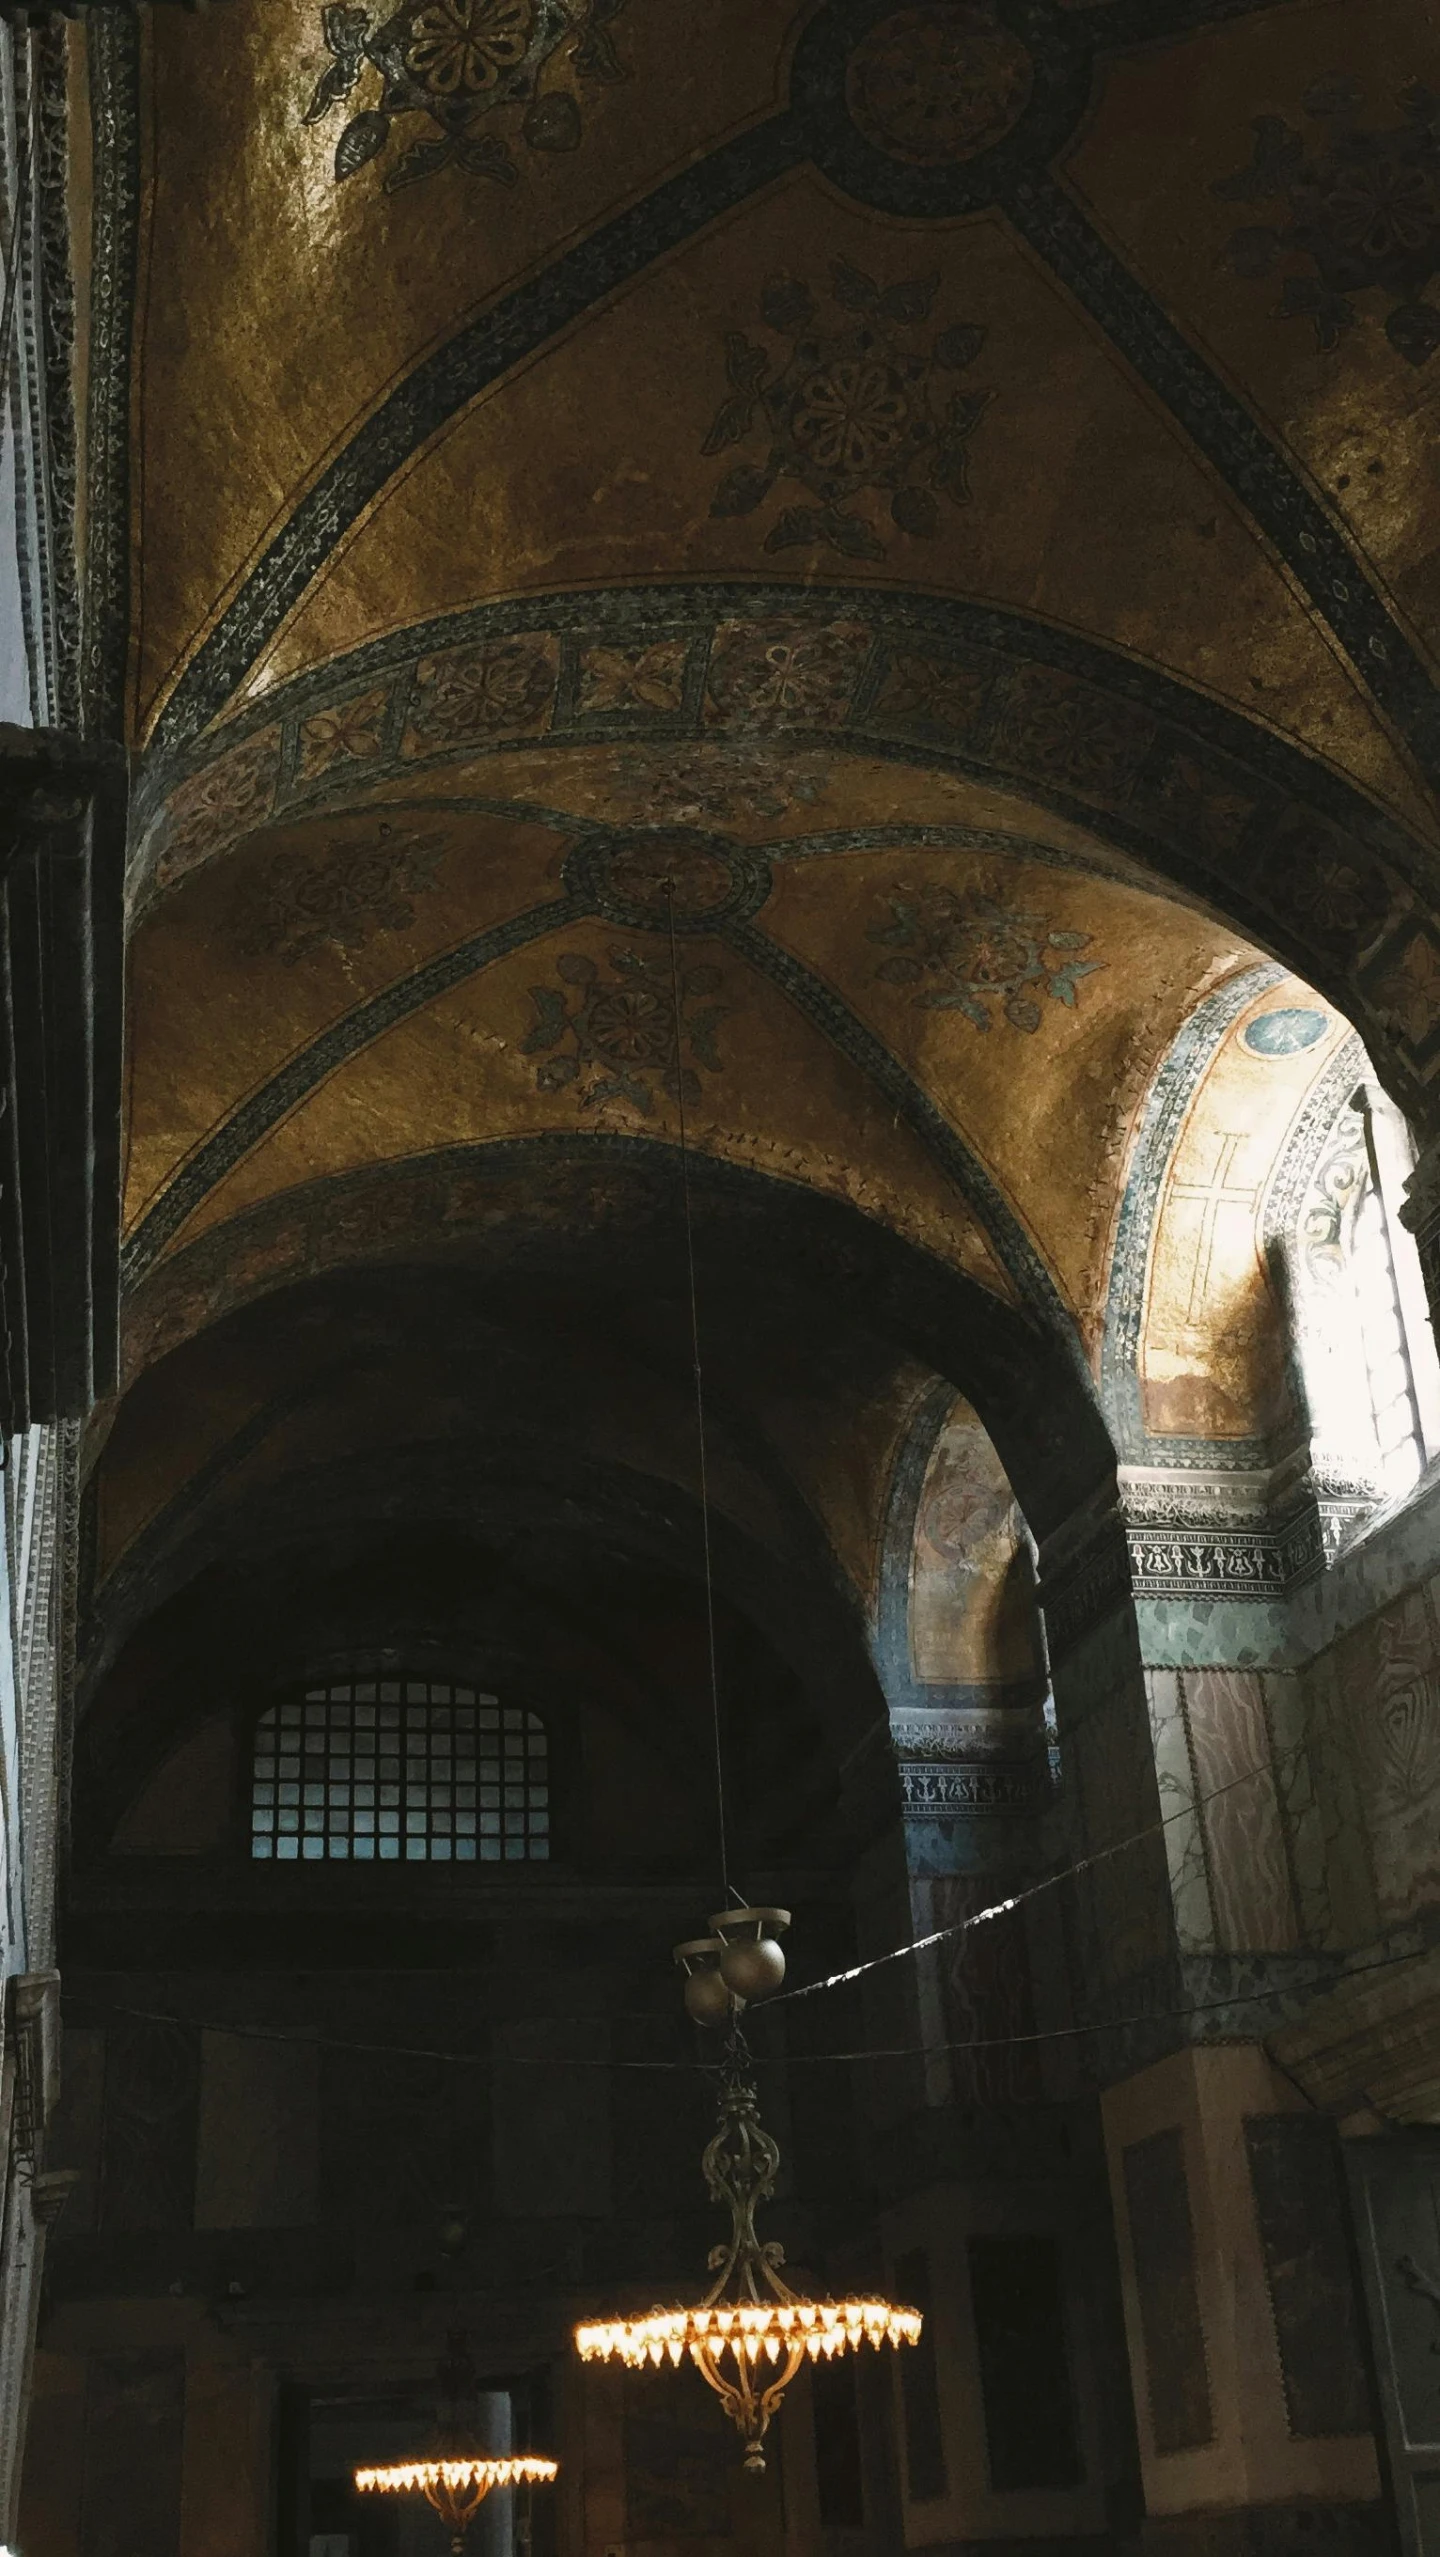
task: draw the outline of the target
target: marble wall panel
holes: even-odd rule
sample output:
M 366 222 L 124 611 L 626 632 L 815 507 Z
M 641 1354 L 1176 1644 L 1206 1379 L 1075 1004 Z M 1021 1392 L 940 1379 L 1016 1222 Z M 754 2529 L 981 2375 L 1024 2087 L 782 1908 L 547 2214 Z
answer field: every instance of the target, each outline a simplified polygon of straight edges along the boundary
M 1339 1696 L 1362 1819 L 1372 1847 L 1378 1913 L 1383 1924 L 1406 1918 L 1440 1898 L 1440 1647 L 1434 1611 L 1424 1590 L 1411 1590 L 1346 1636 L 1338 1647 L 1337 1673 Z
M 1033 2100 L 1040 2091 L 1026 1929 L 1019 1910 L 964 1932 L 939 1949 L 942 2021 L 945 2041 L 951 2046 L 952 2083 L 958 2100 L 967 2105 Z M 958 1877 L 932 1885 L 933 1925 L 949 1928 L 996 1898 L 996 1878 Z
M 1213 2439 L 1214 2422 L 1198 2291 L 1195 2239 L 1181 2129 L 1161 2130 L 1123 2148 L 1121 2164 L 1144 2351 L 1149 2414 L 1156 2450 L 1165 2455 L 1201 2446 Z
M 1151 1735 L 1177 1938 L 1181 1951 L 1208 1951 L 1214 1942 L 1214 1924 L 1200 1819 L 1195 1808 L 1195 1789 L 1179 1674 L 1169 1670 L 1154 1670 L 1146 1673 Z
M 1217 1948 L 1227 1951 L 1293 1950 L 1300 1940 L 1273 1768 L 1271 1744 L 1262 1681 L 1256 1673 L 1211 1670 L 1188 1673 L 1184 1690 L 1197 1794 L 1200 1802 Z
M 1348 2212 L 1338 2138 L 1332 2123 L 1319 2113 L 1247 2115 L 1242 2126 L 1279 2356 L 1289 2430 L 1294 2439 L 1370 2434 L 1371 2425 L 1359 2296 L 1351 2259 Z

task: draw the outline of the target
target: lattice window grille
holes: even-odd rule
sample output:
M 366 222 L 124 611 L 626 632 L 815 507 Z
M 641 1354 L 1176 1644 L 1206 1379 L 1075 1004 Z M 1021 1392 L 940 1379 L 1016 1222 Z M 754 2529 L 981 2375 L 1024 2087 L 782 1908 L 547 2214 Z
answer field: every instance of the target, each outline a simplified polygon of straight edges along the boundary
M 547 1862 L 550 1836 L 547 1735 L 538 1717 L 469 1686 L 425 1680 L 351 1680 L 320 1685 L 268 1708 L 257 1723 L 253 1758 L 251 1855 L 261 1861 L 423 1861 L 449 1863 Z

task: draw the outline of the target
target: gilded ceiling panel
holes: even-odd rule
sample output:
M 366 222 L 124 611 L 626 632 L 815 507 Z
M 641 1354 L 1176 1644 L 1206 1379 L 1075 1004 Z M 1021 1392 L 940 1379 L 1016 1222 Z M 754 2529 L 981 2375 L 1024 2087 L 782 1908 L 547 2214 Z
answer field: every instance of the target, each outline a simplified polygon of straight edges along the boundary
M 209 1194 L 178 1232 L 183 1243 L 289 1187 L 409 1155 L 500 1138 L 611 1129 L 676 1141 L 681 1078 L 692 1141 L 719 1156 L 845 1199 L 1004 1295 L 1010 1292 L 962 1197 L 873 1082 L 724 944 L 686 936 L 681 959 L 679 1045 L 674 1038 L 668 954 L 663 940 L 584 918 L 490 966 L 373 1041 L 328 1078 Z
M 403 625 L 496 596 L 671 577 L 742 578 L 818 566 L 828 578 L 987 597 L 1130 650 L 1329 757 L 1410 820 L 1428 808 L 1349 668 L 1226 488 L 998 213 L 916 233 L 839 203 L 813 173 L 800 173 L 656 268 L 468 410 L 383 496 L 336 552 L 249 681 L 253 693 Z
M 971 1405 L 959 1397 L 931 1452 L 916 1510 L 909 1593 L 910 1668 L 916 1681 L 950 1687 L 1003 1687 L 1034 1678 L 1043 1666 L 1037 1655 L 1038 1622 L 1032 1573 L 1020 1512 L 1000 1458 Z
M 302 1361 L 313 1360 L 313 1344 L 291 1342 L 291 1375 L 284 1375 L 284 1348 L 274 1342 L 195 1367 L 178 1395 L 146 1379 L 126 1397 L 95 1472 L 95 1574 L 102 1580 L 122 1552 L 151 1524 L 187 1483 L 196 1479 L 255 1419 L 280 1386 L 300 1383 Z
M 900 847 L 867 858 L 863 889 L 840 857 L 818 855 L 781 870 L 765 923 L 776 939 L 834 984 L 982 1154 L 1004 1192 L 1018 1203 L 1088 1334 L 1103 1313 L 1105 1253 L 1130 1126 L 1160 1055 L 1201 993 L 1249 955 L 1231 934 L 1193 913 L 1119 886 L 1036 864 Z
M 1223 1040 L 1188 1109 L 1170 1159 L 1153 1229 L 1138 1361 L 1144 1425 L 1153 1436 L 1221 1440 L 1261 1437 L 1274 1429 L 1286 1409 L 1285 1339 L 1266 1269 L 1263 1234 L 1266 1190 L 1304 1101 L 1349 1035 L 1349 1026 L 1295 978 L 1281 978 L 1245 1007 Z
M 236 0 L 204 22 L 163 10 L 149 20 L 144 225 L 137 352 L 140 432 L 135 533 L 142 588 L 135 671 L 137 726 L 146 729 L 158 697 L 212 614 L 313 473 L 401 373 L 478 309 L 665 175 L 773 108 L 789 13 L 762 0 L 688 12 L 680 41 L 670 0 L 490 13 L 495 41 L 426 58 L 386 61 L 386 40 L 405 12 L 347 7 L 323 12 L 318 0 Z M 533 23 L 524 63 L 504 59 L 523 16 Z M 472 107 L 467 167 L 459 157 L 455 110 Z M 379 111 L 387 83 L 407 100 L 387 117 Z M 592 41 L 571 49 L 577 16 Z
M 269 829 L 226 862 L 207 869 L 157 908 L 132 945 L 126 1225 L 132 1227 L 200 1138 L 338 1018 L 454 944 L 555 891 L 562 847 L 552 829 L 465 812 L 397 807 L 387 812 L 343 814 L 332 821 Z
M 1087 132 L 1065 165 L 1066 178 L 1130 266 L 1289 447 L 1433 652 L 1440 644 L 1440 493 L 1433 468 L 1440 336 L 1440 19 L 1416 0 L 1358 9 L 1341 0 L 1315 0 L 1312 6 L 1245 13 L 1187 43 L 1115 64 Z

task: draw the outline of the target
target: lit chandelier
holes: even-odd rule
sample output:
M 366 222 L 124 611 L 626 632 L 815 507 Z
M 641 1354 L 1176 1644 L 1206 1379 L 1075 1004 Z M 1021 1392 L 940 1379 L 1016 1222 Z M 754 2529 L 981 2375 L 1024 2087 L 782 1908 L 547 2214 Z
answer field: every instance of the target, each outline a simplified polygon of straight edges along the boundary
M 478 2430 L 478 2380 L 463 2333 L 451 2332 L 439 2372 L 441 2404 L 433 2455 L 354 2471 L 357 2492 L 422 2493 L 450 2533 L 451 2557 L 462 2557 L 467 2528 L 490 2493 L 500 2488 L 553 2482 L 559 2472 L 555 2460 L 531 2454 L 490 2457 L 468 2448 Z
M 710 1934 L 675 1947 L 687 2011 L 698 2024 L 727 2027 L 718 2129 L 703 2153 L 702 2168 L 709 2196 L 731 2214 L 730 2241 L 713 2249 L 708 2263 L 716 2278 L 699 2305 L 580 2325 L 575 2330 L 576 2348 L 584 2360 L 616 2360 L 632 2368 L 680 2363 L 687 2353 L 743 2437 L 747 2470 L 764 2471 L 767 2428 L 806 2358 L 817 2360 L 869 2345 L 917 2343 L 923 2323 L 919 2312 L 872 2298 L 817 2302 L 800 2296 L 782 2279 L 783 2247 L 760 2239 L 754 2224 L 757 2206 L 773 2198 L 779 2148 L 760 2124 L 750 2056 L 739 2020 L 745 2005 L 775 1993 L 785 1978 L 785 1957 L 776 1937 L 790 1924 L 785 1910 L 733 1906 L 710 1918 Z M 705 1421 L 683 1073 L 674 1085 L 677 1108 L 696 1430 L 721 1883 L 730 1898 L 707 1477 Z M 679 1058 L 682 1042 L 680 982 L 673 881 L 664 882 L 668 894 L 673 1055 Z
M 675 1948 L 686 1976 L 686 2008 L 700 2021 L 727 2024 L 718 2128 L 703 2153 L 702 2170 L 710 2198 L 730 2211 L 731 2235 L 708 2259 L 716 2278 L 698 2305 L 578 2326 L 574 2338 L 582 2360 L 616 2360 L 634 2369 L 691 2359 L 742 2436 L 747 2471 L 764 2471 L 767 2428 L 803 2363 L 872 2345 L 917 2343 L 923 2323 L 919 2312 L 875 2298 L 812 2300 L 797 2294 L 782 2277 L 783 2247 L 760 2238 L 754 2224 L 757 2206 L 773 2197 L 781 2153 L 760 2122 L 750 2056 L 739 2018 L 747 1999 L 731 1987 L 731 1977 L 748 1982 L 750 1998 L 772 1992 L 784 1978 L 784 1956 L 771 1931 L 788 1923 L 788 1912 L 737 1908 L 710 1920 L 712 1935 Z

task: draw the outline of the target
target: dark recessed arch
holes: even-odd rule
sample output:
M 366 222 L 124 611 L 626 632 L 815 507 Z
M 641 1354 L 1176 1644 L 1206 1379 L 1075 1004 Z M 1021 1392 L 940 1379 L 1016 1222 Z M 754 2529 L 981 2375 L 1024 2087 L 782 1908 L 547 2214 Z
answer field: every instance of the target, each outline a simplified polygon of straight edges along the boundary
M 127 1304 L 124 1341 L 127 1377 L 131 1382 L 155 1358 L 240 1305 L 324 1270 L 415 1258 L 419 1236 L 429 1256 L 514 1284 L 562 1282 L 577 1289 L 624 1286 L 651 1295 L 682 1288 L 679 1149 L 645 1138 L 599 1133 L 529 1137 L 440 1151 L 292 1190 L 163 1259 Z M 1091 1381 L 1069 1346 L 986 1289 L 852 1207 L 762 1172 L 696 1156 L 690 1159 L 701 1289 L 739 1304 L 787 1298 L 802 1324 L 829 1303 L 930 1366 L 971 1400 L 998 1448 L 1034 1534 L 1043 1538 L 1112 1475 L 1114 1455 Z

